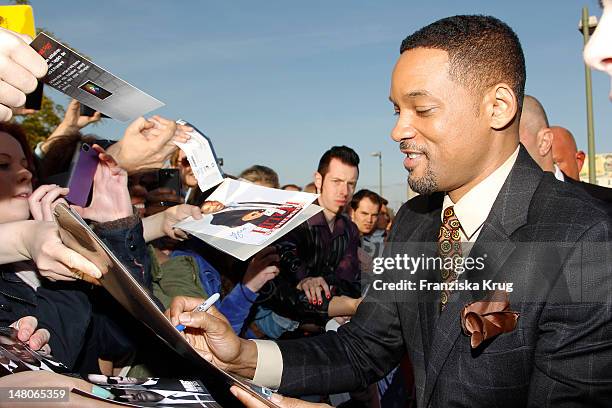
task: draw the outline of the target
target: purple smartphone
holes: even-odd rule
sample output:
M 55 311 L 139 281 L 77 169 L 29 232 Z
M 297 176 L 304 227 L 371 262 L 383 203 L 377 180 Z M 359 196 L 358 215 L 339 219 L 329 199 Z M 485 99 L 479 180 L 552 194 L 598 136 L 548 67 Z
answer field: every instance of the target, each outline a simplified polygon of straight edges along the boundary
M 87 205 L 87 203 L 98 163 L 98 153 L 86 143 L 82 143 L 75 153 L 75 156 L 68 183 L 69 192 L 65 199 L 71 203 L 83 207 Z

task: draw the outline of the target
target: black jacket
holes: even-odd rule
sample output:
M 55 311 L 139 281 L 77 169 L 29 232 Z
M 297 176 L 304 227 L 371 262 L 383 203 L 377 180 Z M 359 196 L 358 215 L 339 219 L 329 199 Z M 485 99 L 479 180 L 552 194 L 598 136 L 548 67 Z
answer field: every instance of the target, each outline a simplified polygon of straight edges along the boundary
M 593 184 L 575 180 L 571 178 L 564 174 L 565 181 L 573 185 L 575 185 L 581 188 L 593 197 L 608 203 L 608 205 L 612 204 L 612 188 L 609 188 Z

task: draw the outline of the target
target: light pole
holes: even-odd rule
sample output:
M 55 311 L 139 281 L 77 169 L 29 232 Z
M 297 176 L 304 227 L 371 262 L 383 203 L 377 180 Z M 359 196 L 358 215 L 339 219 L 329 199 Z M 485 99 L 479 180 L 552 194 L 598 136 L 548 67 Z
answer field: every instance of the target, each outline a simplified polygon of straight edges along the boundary
M 596 184 L 596 175 L 594 127 L 592 93 L 591 70 L 589 66 L 585 64 L 585 81 L 586 93 L 587 115 L 587 132 L 588 154 L 588 167 L 589 183 Z M 582 8 L 582 17 L 580 21 L 578 29 L 582 32 L 585 46 L 589 40 L 590 36 L 594 31 L 597 26 L 597 19 L 594 15 L 589 17 L 588 9 L 586 6 Z
M 383 190 L 382 171 L 382 153 L 383 152 L 380 151 L 371 153 L 372 158 L 373 157 L 378 157 L 379 159 L 379 194 L 382 198 L 383 194 Z

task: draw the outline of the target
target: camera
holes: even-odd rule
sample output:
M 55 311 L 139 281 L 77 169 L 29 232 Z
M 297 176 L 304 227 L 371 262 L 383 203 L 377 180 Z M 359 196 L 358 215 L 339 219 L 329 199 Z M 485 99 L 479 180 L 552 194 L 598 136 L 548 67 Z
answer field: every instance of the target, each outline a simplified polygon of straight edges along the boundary
M 280 242 L 273 245 L 280 259 L 279 263 L 279 267 L 280 271 L 284 271 L 293 274 L 295 274 L 302 264 L 302 262 L 297 253 L 297 247 L 294 243 L 285 241 L 284 242 Z

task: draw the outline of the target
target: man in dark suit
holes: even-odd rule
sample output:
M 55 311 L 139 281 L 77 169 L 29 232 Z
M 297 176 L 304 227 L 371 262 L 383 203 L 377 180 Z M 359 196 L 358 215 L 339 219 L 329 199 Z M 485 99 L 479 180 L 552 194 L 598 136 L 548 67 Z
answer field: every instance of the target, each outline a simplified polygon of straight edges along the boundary
M 601 200 L 605 202 L 609 205 L 612 205 L 612 188 L 609 188 L 590 183 L 575 180 L 571 178 L 564 175 L 565 181 L 582 189 L 586 192 L 591 196 L 597 199 Z
M 434 22 L 405 39 L 392 75 L 390 99 L 399 118 L 391 136 L 406 155 L 404 164 L 410 173 L 408 181 L 412 189 L 422 194 L 401 207 L 390 235 L 385 260 L 373 263 L 379 276 L 351 321 L 333 334 L 286 342 L 255 342 L 238 339 L 219 313 L 188 313 L 201 299 L 177 298 L 171 308 L 172 320 L 193 328 L 188 339 L 214 364 L 290 395 L 338 392 L 368 385 L 383 377 L 407 354 L 413 366 L 417 407 L 583 407 L 607 406 L 612 399 L 612 221 L 605 207 L 582 192 L 556 180 L 552 174 L 543 172 L 519 144 L 518 130 L 525 79 L 524 57 L 517 37 L 509 27 L 495 18 L 482 16 L 456 16 Z M 411 269 L 409 260 L 424 262 Z M 429 259 L 445 261 L 429 267 Z
M 544 108 L 536 98 L 530 95 L 525 95 L 520 121 L 519 132 L 520 141 L 535 162 L 545 171 L 553 173 L 558 180 L 567 182 L 583 190 L 593 197 L 612 204 L 612 189 L 597 185 L 580 181 L 579 172 L 584 160 L 584 153 L 578 151 L 572 134 L 566 129 L 558 126 L 550 127 Z
M 562 172 L 564 181 L 571 183 L 581 188 L 594 197 L 612 205 L 612 188 L 597 185 L 580 181 L 579 177 L 579 173 L 585 158 L 584 152 L 578 150 L 573 136 L 569 130 L 558 126 L 553 126 L 549 129 L 553 132 L 552 153 L 555 163 Z
M 578 150 L 574 137 L 568 129 L 558 126 L 551 126 L 550 129 L 553 135 L 552 148 L 552 156 L 554 162 L 565 175 L 577 181 L 580 179 L 580 172 L 584 164 L 587 155 L 582 150 Z

